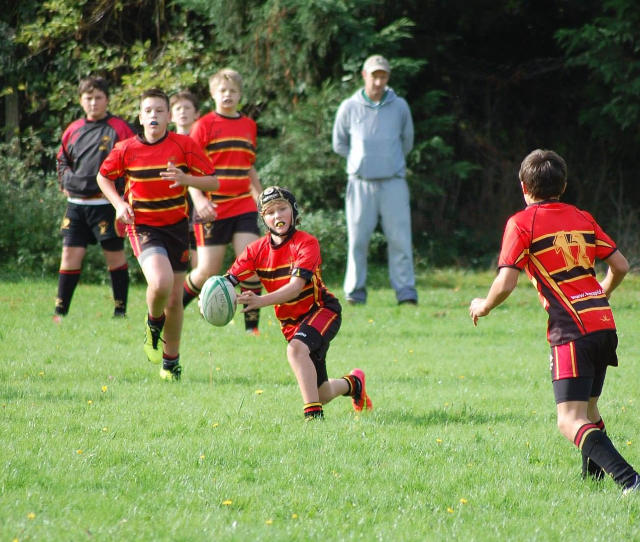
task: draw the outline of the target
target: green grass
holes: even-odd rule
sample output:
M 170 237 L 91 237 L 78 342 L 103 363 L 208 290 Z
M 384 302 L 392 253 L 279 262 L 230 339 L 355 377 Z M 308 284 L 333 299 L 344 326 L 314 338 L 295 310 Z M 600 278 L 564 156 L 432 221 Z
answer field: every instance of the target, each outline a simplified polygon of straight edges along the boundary
M 358 366 L 365 370 L 375 412 L 355 417 L 348 398 L 339 398 L 325 407 L 325 422 L 303 423 L 301 397 L 285 357 L 285 343 L 271 309 L 263 310 L 261 337 L 246 337 L 239 313 L 232 325 L 219 329 L 206 325 L 192 305 L 186 315 L 182 352 L 183 380 L 179 383 L 162 382 L 143 354 L 144 287 L 132 288 L 128 320 L 112 320 L 109 286 L 80 285 L 69 315 L 59 327 L 51 322 L 55 282 L 4 282 L 0 297 L 0 541 L 193 541 L 476 540 L 606 540 L 639 539 L 640 495 L 623 498 L 611 479 L 599 485 L 580 480 L 580 453 L 557 432 L 545 338 L 545 314 L 525 278 L 509 300 L 474 329 L 467 312 L 470 300 L 485 293 L 494 275 L 435 271 L 421 276 L 419 307 L 396 306 L 390 289 L 372 291 L 367 307 L 345 307 L 343 326 L 329 353 L 329 376 L 337 377 Z M 631 463 L 640 467 L 640 424 L 638 415 L 640 278 L 631 277 L 613 297 L 620 336 L 620 368 L 610 370 L 601 403 L 610 436 Z

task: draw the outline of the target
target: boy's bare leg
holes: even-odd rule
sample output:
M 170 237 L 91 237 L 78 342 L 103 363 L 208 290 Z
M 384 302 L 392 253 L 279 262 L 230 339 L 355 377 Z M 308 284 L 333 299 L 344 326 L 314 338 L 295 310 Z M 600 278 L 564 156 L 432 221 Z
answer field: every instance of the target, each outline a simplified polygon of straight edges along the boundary
M 146 299 L 149 313 L 152 317 L 159 318 L 163 315 L 173 288 L 174 275 L 169 261 L 167 257 L 161 254 L 153 254 L 145 258 L 141 267 L 147 283 Z
M 185 274 L 183 271 L 178 273 L 173 273 L 173 286 L 166 306 L 164 310 L 166 316 L 166 320 L 164 330 L 164 353 L 169 356 L 174 357 L 179 355 L 181 335 L 183 325 L 184 313 L 182 302 L 183 285 Z
M 323 404 L 327 404 L 336 397 L 346 395 L 349 391 L 349 385 L 345 379 L 341 378 L 342 379 L 331 379 L 328 381 L 323 383 L 318 390 L 320 400 Z
M 226 245 L 216 245 L 214 246 L 207 246 L 197 247 L 198 265 L 190 274 L 191 281 L 196 287 L 201 288 L 208 278 L 219 273 L 222 266 L 226 250 Z
M 304 403 L 307 404 L 320 402 L 317 384 L 317 374 L 313 363 L 310 357 L 310 352 L 307 345 L 297 339 L 292 339 L 287 348 L 287 356 L 291 367 L 294 373 L 299 386 Z

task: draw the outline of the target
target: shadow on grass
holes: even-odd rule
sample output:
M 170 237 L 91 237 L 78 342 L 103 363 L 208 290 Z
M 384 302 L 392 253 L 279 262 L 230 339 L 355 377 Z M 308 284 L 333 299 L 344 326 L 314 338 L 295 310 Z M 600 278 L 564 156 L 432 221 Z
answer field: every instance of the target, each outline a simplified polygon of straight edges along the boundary
M 479 412 L 467 407 L 460 410 L 447 409 L 439 408 L 430 410 L 423 413 L 405 410 L 388 410 L 376 412 L 376 421 L 382 423 L 396 424 L 403 423 L 417 426 L 433 426 L 454 424 L 465 425 L 491 425 L 499 423 L 515 424 L 522 427 L 531 418 L 515 413 L 504 412 L 500 413 L 491 413 Z

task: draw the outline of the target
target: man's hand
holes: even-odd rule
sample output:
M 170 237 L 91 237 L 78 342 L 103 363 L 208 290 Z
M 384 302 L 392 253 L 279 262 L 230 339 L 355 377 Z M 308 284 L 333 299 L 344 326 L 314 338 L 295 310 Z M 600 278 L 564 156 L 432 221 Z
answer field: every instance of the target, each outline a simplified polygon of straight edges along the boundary
M 481 317 L 487 316 L 490 312 L 486 307 L 486 299 L 482 298 L 473 299 L 469 308 L 469 313 L 472 319 L 473 325 L 477 327 L 478 319 Z

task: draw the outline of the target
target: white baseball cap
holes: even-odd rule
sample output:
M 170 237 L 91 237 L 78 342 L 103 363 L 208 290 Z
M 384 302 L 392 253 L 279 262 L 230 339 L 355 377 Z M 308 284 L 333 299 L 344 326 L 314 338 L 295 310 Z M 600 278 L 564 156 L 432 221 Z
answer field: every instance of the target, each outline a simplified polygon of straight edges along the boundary
M 363 65 L 363 71 L 370 74 L 376 71 L 384 71 L 390 74 L 391 68 L 389 61 L 381 55 L 373 55 L 366 59 Z

